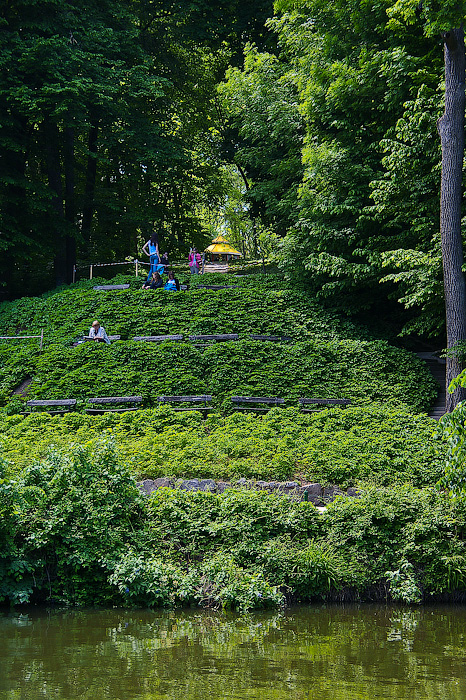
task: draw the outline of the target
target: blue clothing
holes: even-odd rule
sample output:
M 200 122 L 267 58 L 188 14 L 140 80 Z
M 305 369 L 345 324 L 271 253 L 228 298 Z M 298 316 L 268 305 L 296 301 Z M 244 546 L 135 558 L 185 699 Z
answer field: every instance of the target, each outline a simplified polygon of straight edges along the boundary
M 148 244 L 150 256 L 158 254 L 157 253 L 157 246 L 151 243 L 151 241 L 149 241 Z
M 165 283 L 164 287 L 164 290 L 171 291 L 177 291 L 177 288 L 175 280 L 171 280 L 170 279 Z
M 153 272 L 158 272 L 162 275 L 164 272 L 164 266 L 159 264 L 159 258 L 155 252 L 150 254 L 150 266 L 149 273 L 146 282 L 147 285 L 149 283 L 152 276 Z M 155 251 L 155 245 L 154 248 Z

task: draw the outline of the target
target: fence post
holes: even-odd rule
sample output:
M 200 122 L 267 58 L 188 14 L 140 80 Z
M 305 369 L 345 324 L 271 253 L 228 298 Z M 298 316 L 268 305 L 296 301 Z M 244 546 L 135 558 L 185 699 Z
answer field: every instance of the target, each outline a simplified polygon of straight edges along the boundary
M 205 252 L 203 252 L 202 257 L 202 270 L 201 274 L 204 274 L 205 258 Z
M 73 271 L 72 278 L 72 282 L 75 283 L 76 275 L 76 265 L 73 265 Z
M 138 262 L 139 262 L 137 258 L 135 261 L 135 272 L 137 278 L 138 276 Z
M 43 328 L 41 328 L 40 345 L 40 350 L 44 349 L 43 348 Z
M 92 279 L 93 277 L 93 266 L 91 263 L 90 268 L 90 274 L 89 279 Z

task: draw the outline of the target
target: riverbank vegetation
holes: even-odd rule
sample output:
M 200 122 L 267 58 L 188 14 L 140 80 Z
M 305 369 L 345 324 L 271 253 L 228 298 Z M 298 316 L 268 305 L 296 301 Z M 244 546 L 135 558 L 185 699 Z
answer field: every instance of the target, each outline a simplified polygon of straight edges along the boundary
M 37 298 L 24 298 L 1 306 L 0 327 L 4 334 L 17 327 L 26 335 L 48 327 L 42 352 L 31 342 L 24 346 L 1 344 L 3 407 L 0 411 L 2 512 L 0 594 L 4 602 L 52 601 L 72 604 L 191 605 L 251 609 L 317 599 L 391 599 L 417 602 L 461 590 L 465 568 L 462 551 L 463 506 L 434 488 L 442 476 L 447 449 L 435 436 L 436 423 L 424 413 L 435 396 L 435 383 L 421 362 L 411 353 L 320 307 L 304 290 L 293 289 L 278 275 L 242 278 L 238 288 L 215 291 L 196 289 L 197 279 L 188 291 L 177 294 L 144 292 L 135 281 L 131 289 L 109 293 L 95 291 L 87 281 Z M 240 487 L 239 479 L 312 482 L 358 487 L 360 498 L 337 497 L 322 514 L 311 503 L 295 501 L 292 497 Z M 136 484 L 138 479 L 163 477 L 178 479 L 203 478 L 229 481 L 232 486 L 223 493 L 195 492 L 164 488 L 144 497 Z M 201 349 L 189 342 L 152 344 L 131 341 L 132 335 L 157 332 L 209 333 L 238 331 L 241 339 Z M 145 407 L 139 411 L 94 416 L 84 413 L 87 396 L 142 394 Z M 213 411 L 205 421 L 198 412 L 177 413 L 156 403 L 159 393 L 213 393 Z M 231 394 L 282 395 L 287 404 L 264 415 L 232 413 Z M 24 401 L 31 398 L 78 398 L 77 410 L 64 416 L 23 415 Z M 110 332 L 119 331 L 123 338 L 109 346 L 92 344 L 70 347 L 78 329 L 85 331 L 95 316 L 101 318 Z M 303 415 L 296 406 L 299 396 L 350 397 L 352 405 Z M 289 337 L 282 343 L 251 341 L 247 335 L 262 332 Z M 28 379 L 25 396 L 11 392 Z
M 337 498 L 322 515 L 308 502 L 295 502 L 282 495 L 231 489 L 222 494 L 161 489 L 148 498 L 141 494 L 128 468 L 122 465 L 112 440 L 102 440 L 65 452 L 54 449 L 40 462 L 32 459 L 18 480 L 1 479 L 1 544 L 0 595 L 11 602 L 47 601 L 83 605 L 196 605 L 249 609 L 280 605 L 287 601 L 323 599 L 391 599 L 414 603 L 463 589 L 465 578 L 464 538 L 466 525 L 464 501 L 455 501 L 432 488 L 417 489 L 409 485 L 364 488 L 359 499 Z
M 454 334 L 445 334 L 438 196 L 442 155 L 435 127 L 444 107 L 444 58 L 430 32 L 442 33 L 448 58 L 454 43 L 464 59 L 463 35 L 454 28 L 464 5 L 447 1 L 440 10 L 399 0 L 334 2 L 325 7 L 314 0 L 186 3 L 74 2 L 23 0 L 19 14 L 10 2 L 0 9 L 0 157 L 0 293 L 0 336 L 44 335 L 44 339 L 0 341 L 0 602 L 51 601 L 73 604 L 198 605 L 251 609 L 300 600 L 389 598 L 412 603 L 465 593 L 463 411 L 444 421 L 447 445 L 437 436 L 439 426 L 426 415 L 439 389 L 427 368 L 409 349 L 439 348 L 464 340 L 466 311 L 460 308 Z M 186 260 L 191 244 L 202 250 L 219 231 L 265 274 L 192 276 L 179 264 L 179 279 L 190 287 L 181 293 L 141 290 L 143 276 L 117 275 L 112 281 L 130 288 L 111 292 L 94 289 L 91 265 L 138 261 L 143 243 L 155 231 L 172 262 Z M 360 498 L 337 497 L 322 514 L 309 503 L 233 486 L 243 479 L 311 481 L 357 487 Z M 216 478 L 234 483 L 224 494 L 161 489 L 146 498 L 137 487 L 138 478 Z M 195 413 L 178 414 L 157 404 L 159 395 L 212 394 L 212 413 L 205 422 Z M 91 417 L 85 411 L 88 397 L 141 395 L 142 410 Z M 233 413 L 232 395 L 281 396 L 285 404 L 265 415 Z M 23 415 L 27 399 L 77 399 L 76 411 L 65 416 Z M 307 415 L 297 409 L 299 398 L 348 398 L 352 405 Z M 72 345 L 96 319 L 120 341 Z M 199 347 L 189 335 L 238 333 L 239 340 Z M 181 342 L 134 342 L 135 336 L 184 334 Z M 444 261 L 448 290 L 464 290 L 460 249 L 454 266 L 459 282 L 448 286 L 448 261 Z M 461 365 L 457 351 L 449 348 L 447 377 Z M 281 336 L 281 342 L 252 340 L 259 334 Z M 202 284 L 227 282 L 229 289 L 201 289 Z M 459 305 L 446 295 L 447 314 Z

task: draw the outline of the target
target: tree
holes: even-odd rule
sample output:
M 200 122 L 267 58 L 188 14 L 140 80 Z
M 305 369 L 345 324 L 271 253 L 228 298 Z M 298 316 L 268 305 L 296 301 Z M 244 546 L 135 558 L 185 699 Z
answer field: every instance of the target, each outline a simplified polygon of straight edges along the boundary
M 429 3 L 416 6 L 412 0 L 398 0 L 390 13 L 392 17 L 392 26 L 401 18 L 409 24 L 419 13 L 425 22 L 425 32 L 427 36 L 442 35 L 444 48 L 445 90 L 445 111 L 437 123 L 442 149 L 442 169 L 440 195 L 440 227 L 445 301 L 447 345 L 450 350 L 466 339 L 466 285 L 462 269 L 463 261 L 463 246 L 461 230 L 462 206 L 462 186 L 464 151 L 465 71 L 465 49 L 463 23 L 466 7 L 465 3 L 448 0 L 438 7 Z M 450 352 L 447 358 L 447 387 L 462 370 L 462 364 L 458 355 Z M 465 395 L 457 388 L 454 393 L 447 396 L 447 411 L 451 411 Z
M 281 62 L 288 64 L 288 74 L 298 89 L 298 108 L 304 119 L 305 133 L 302 153 L 304 172 L 300 186 L 297 215 L 284 240 L 283 247 L 283 266 L 294 270 L 326 303 L 349 313 L 375 315 L 377 308 L 387 314 L 388 297 L 396 293 L 396 285 L 379 285 L 380 280 L 385 274 L 383 253 L 393 248 L 396 235 L 399 245 L 406 232 L 385 221 L 383 226 L 373 209 L 372 182 L 380 180 L 384 172 L 382 144 L 391 135 L 407 101 L 413 98 L 425 77 L 433 83 L 429 41 L 419 39 L 414 31 L 398 37 L 386 28 L 388 0 L 368 3 L 338 1 L 326 6 L 316 0 L 289 1 L 277 2 L 279 13 L 270 24 L 278 32 Z
M 216 117 L 216 83 L 223 77 L 227 64 L 247 39 L 267 40 L 263 22 L 272 6 L 270 0 L 254 0 L 244 9 L 238 1 L 183 3 L 164 0 L 136 4 L 133 0 L 42 0 L 17 0 L 1 4 L 0 13 L 0 213 L 1 239 L 0 284 L 6 283 L 10 295 L 41 291 L 51 285 L 70 281 L 74 260 L 86 263 L 138 255 L 141 239 L 156 227 L 170 251 L 186 251 L 190 240 L 204 236 L 195 208 L 209 197 L 218 197 L 223 184 Z

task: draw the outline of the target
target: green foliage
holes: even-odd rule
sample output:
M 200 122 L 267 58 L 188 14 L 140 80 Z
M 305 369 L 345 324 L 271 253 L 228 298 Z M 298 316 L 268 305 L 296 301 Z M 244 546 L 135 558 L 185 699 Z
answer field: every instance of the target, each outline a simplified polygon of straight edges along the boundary
M 4 335 L 39 333 L 44 328 L 46 346 L 50 343 L 68 344 L 79 335 L 87 334 L 92 321 L 97 317 L 110 335 L 120 334 L 125 341 L 135 335 L 190 334 L 239 332 L 243 337 L 250 333 L 265 333 L 291 336 L 296 339 L 320 335 L 327 337 L 368 337 L 367 331 L 339 317 L 330 311 L 324 311 L 307 293 L 296 290 L 277 275 L 255 275 L 231 278 L 223 275 L 206 275 L 192 282 L 193 288 L 188 293 L 169 294 L 162 290 L 149 291 L 140 289 L 142 281 L 121 276 L 111 282 L 130 282 L 132 289 L 108 292 L 92 290 L 101 280 L 84 281 L 38 298 L 24 298 L 0 305 L 0 327 Z M 195 288 L 197 284 L 232 284 L 240 288 L 215 291 Z
M 229 489 L 222 494 L 164 489 L 143 498 L 127 469 L 122 466 L 111 442 L 99 441 L 69 453 L 51 451 L 47 459 L 32 464 L 18 481 L 2 480 L 2 529 L 1 596 L 12 602 L 47 599 L 77 604 L 123 604 L 142 606 L 203 605 L 244 610 L 281 605 L 285 597 L 290 600 L 326 599 L 340 594 L 365 597 L 390 595 L 395 599 L 413 603 L 437 594 L 463 589 L 466 581 L 464 538 L 466 531 L 466 508 L 464 499 L 453 500 L 431 488 L 415 489 L 411 486 L 363 487 L 359 498 L 338 497 L 322 515 L 309 502 L 297 502 L 278 493 Z
M 327 7 L 317 0 L 283 0 L 275 4 L 275 15 L 267 24 L 279 40 L 275 56 L 246 46 L 244 69 L 230 70 L 220 93 L 226 98 L 230 129 L 235 130 L 235 159 L 250 179 L 248 197 L 254 204 L 251 210 L 283 237 L 279 252 L 279 265 L 290 278 L 303 280 L 328 305 L 350 314 L 373 313 L 393 314 L 394 323 L 406 333 L 420 333 L 434 337 L 442 332 L 444 321 L 438 227 L 438 195 L 440 172 L 440 146 L 435 124 L 443 104 L 443 53 L 426 37 L 453 25 L 463 13 L 463 5 L 422 3 L 400 0 L 333 2 Z M 399 301 L 410 313 L 387 306 L 387 299 Z
M 386 572 L 390 585 L 390 593 L 394 601 L 400 601 L 409 604 L 420 603 L 422 599 L 422 594 L 420 589 L 413 574 L 413 566 L 407 561 L 403 561 L 398 570 Z
M 108 559 L 113 561 L 131 540 L 131 534 L 141 515 L 142 497 L 128 471 L 119 464 L 112 441 L 106 440 L 87 447 L 76 447 L 72 452 L 64 453 L 53 448 L 41 463 L 33 462 L 22 474 L 20 484 L 22 499 L 20 506 L 21 533 L 24 549 L 35 563 L 34 574 L 39 590 L 46 588 L 50 598 L 76 604 L 105 603 L 109 598 L 109 589 L 106 583 Z
M 192 290 L 182 294 L 152 294 L 138 289 L 136 279 L 124 293 L 98 293 L 90 280 L 42 297 L 3 305 L 0 320 L 2 331 L 26 334 L 46 326 L 50 331 L 43 352 L 32 344 L 0 345 L 2 388 L 6 408 L 0 413 L 0 433 L 3 447 L 0 596 L 7 601 L 53 600 L 76 604 L 203 605 L 244 610 L 280 605 L 286 600 L 328 599 L 351 589 L 364 598 L 371 590 L 388 591 L 390 575 L 408 561 L 422 596 L 452 590 L 465 584 L 461 508 L 438 493 L 413 488 L 438 481 L 444 449 L 436 453 L 431 418 L 410 412 L 425 409 L 435 392 L 435 383 L 417 357 L 382 340 L 360 339 L 359 328 L 323 310 L 302 291 L 290 288 L 281 276 L 235 277 L 239 288 L 218 293 L 195 288 L 207 279 L 192 281 Z M 337 499 L 322 516 L 309 502 L 298 503 L 277 493 L 231 488 L 222 494 L 160 489 L 147 499 L 140 494 L 134 478 L 162 476 L 226 479 L 304 480 L 359 486 L 361 499 Z M 11 390 L 29 376 L 28 397 L 77 397 L 78 411 L 59 417 L 36 413 L 25 417 L 18 413 L 23 397 L 9 398 Z M 232 332 L 240 330 L 241 340 L 200 349 L 189 343 L 144 344 L 128 340 L 135 334 Z M 91 417 L 83 412 L 86 396 L 143 394 L 146 409 Z M 204 421 L 198 412 L 176 413 L 168 406 L 149 408 L 163 394 L 213 393 L 217 410 Z M 230 395 L 283 395 L 287 405 L 263 415 L 230 411 Z M 109 346 L 86 344 L 73 348 L 68 343 L 97 316 L 111 333 L 120 332 L 124 339 Z M 349 397 L 353 406 L 300 414 L 296 403 L 299 396 Z M 290 344 L 248 341 L 248 333 L 290 335 Z M 409 597 L 409 576 L 396 581 L 392 576 L 393 596 Z M 224 276 L 207 280 L 224 282 Z
M 276 481 L 297 478 L 345 486 L 369 480 L 386 485 L 408 481 L 417 486 L 435 483 L 441 476 L 445 449 L 433 436 L 435 425 L 432 419 L 398 410 L 373 406 L 337 408 L 308 415 L 301 414 L 295 409 L 275 409 L 262 417 L 249 413 L 236 413 L 226 417 L 214 414 L 204 423 L 199 412 L 174 413 L 168 408 L 95 416 L 72 414 L 61 417 L 37 414 L 26 417 L 0 415 L 0 437 L 3 442 L 3 455 L 10 475 L 18 474 L 35 460 L 45 457 L 51 445 L 59 445 L 69 450 L 110 434 L 114 437 L 123 463 L 138 479 L 168 476 L 179 478 L 207 478 L 235 480 L 241 477 Z
M 302 175 L 301 153 L 303 130 L 302 117 L 296 108 L 297 94 L 296 88 L 288 73 L 288 66 L 272 54 L 259 52 L 255 46 L 247 45 L 245 49 L 244 69 L 230 68 L 227 72 L 225 82 L 218 87 L 229 128 L 223 133 L 225 145 L 234 161 L 248 174 L 249 181 L 245 199 L 250 205 L 251 213 L 255 218 L 259 214 L 263 223 L 283 235 L 296 216 L 297 188 Z
M 278 275 L 235 277 L 239 288 L 216 291 L 197 289 L 198 279 L 188 293 L 170 294 L 160 290 L 152 292 L 135 288 L 113 292 L 92 290 L 90 280 L 39 298 L 26 298 L 2 305 L 0 312 L 0 330 L 7 334 L 35 334 L 46 328 L 44 351 L 26 341 L 12 341 L 0 344 L 0 398 L 5 402 L 10 394 L 22 381 L 32 377 L 27 398 L 76 398 L 80 400 L 97 395 L 143 395 L 146 406 L 155 405 L 158 394 L 211 393 L 215 398 L 214 405 L 226 412 L 231 410 L 230 394 L 283 396 L 291 406 L 300 397 L 347 397 L 359 405 L 375 401 L 408 406 L 415 410 L 426 410 L 435 395 L 436 385 L 421 362 L 405 351 L 390 346 L 384 341 L 358 340 L 371 337 L 366 331 L 328 311 L 323 311 L 305 292 L 292 288 Z M 238 332 L 242 341 L 213 345 L 201 351 L 189 342 L 153 344 L 130 341 L 133 336 L 183 333 L 188 341 L 189 334 L 229 333 Z M 108 346 L 87 343 L 73 348 L 70 342 L 81 333 L 86 333 L 96 317 L 110 334 L 120 334 L 123 340 Z M 289 336 L 294 343 L 272 343 L 246 340 L 249 334 L 268 334 Z M 20 398 L 15 398 L 8 411 L 20 410 Z
M 6 464 L 0 454 L 0 604 L 7 600 L 13 603 L 23 603 L 28 601 L 32 592 L 33 584 L 29 562 L 23 558 L 15 541 L 19 524 L 18 501 L 20 497 L 17 485 L 13 482 L 6 478 L 5 471 Z
M 273 8 L 270 0 L 255 0 L 244 7 L 238 1 L 168 4 L 160 1 L 139 4 L 126 0 L 41 1 L 39 10 L 35 0 L 21 0 L 20 8 L 4 3 L 0 9 L 0 56 L 1 153 L 0 200 L 2 239 L 1 281 L 14 296 L 70 280 L 77 249 L 79 263 L 104 262 L 139 255 L 141 243 L 154 228 L 160 232 L 161 243 L 173 253 L 187 254 L 190 243 L 201 244 L 205 238 L 197 207 L 222 201 L 227 188 L 222 176 L 219 150 L 216 84 L 247 39 L 265 40 L 264 21 Z
M 344 585 L 353 585 L 360 589 L 384 581 L 389 583 L 394 596 L 406 602 L 417 602 L 419 589 L 423 597 L 463 586 L 465 570 L 464 565 L 464 503 L 454 501 L 430 488 L 418 490 L 406 486 L 382 488 L 365 488 L 359 500 L 355 501 L 339 499 L 329 506 L 326 521 L 328 529 L 327 540 L 344 561 Z
M 460 402 L 451 413 L 446 414 L 440 419 L 438 430 L 438 437 L 441 437 L 446 447 L 446 451 L 443 466 L 443 472 L 438 484 L 439 488 L 445 488 L 451 491 L 456 496 L 466 493 L 466 431 L 465 427 L 466 417 L 466 402 Z M 464 385 L 464 372 L 451 383 L 450 390 L 454 387 Z
M 265 580 L 260 572 L 247 572 L 235 564 L 233 557 L 226 552 L 222 552 L 208 560 L 203 568 L 203 584 L 204 598 L 202 602 L 212 602 L 216 605 L 221 604 L 222 609 L 237 609 L 243 612 L 249 610 L 278 607 L 284 603 L 284 597 L 276 587 L 271 585 Z
M 82 400 L 95 395 L 120 396 L 142 394 L 146 406 L 156 405 L 157 396 L 164 394 L 213 394 L 215 406 L 227 412 L 232 410 L 230 395 L 255 396 L 280 396 L 286 399 L 288 405 L 297 405 L 298 397 L 347 398 L 358 404 L 368 404 L 375 401 L 418 411 L 427 409 L 436 395 L 436 384 L 418 359 L 405 351 L 391 347 L 386 342 L 342 341 L 338 342 L 312 341 L 289 344 L 242 340 L 214 345 L 203 351 L 188 343 L 172 342 L 157 344 L 130 342 L 118 342 L 109 346 L 88 343 L 75 348 L 52 345 L 38 358 L 28 393 L 28 398 L 74 398 Z M 8 373 L 8 363 L 2 371 Z
M 110 584 L 117 586 L 127 605 L 150 607 L 168 607 L 174 605 L 176 598 L 176 592 L 183 577 L 182 571 L 177 567 L 164 560 L 151 557 L 146 554 L 138 556 L 136 552 L 129 552 L 118 561 L 109 579 Z

